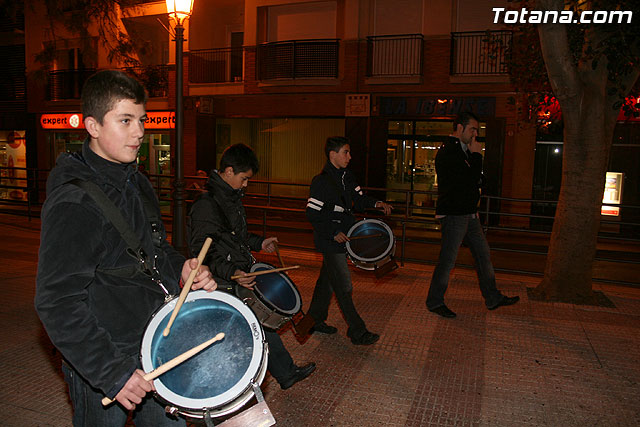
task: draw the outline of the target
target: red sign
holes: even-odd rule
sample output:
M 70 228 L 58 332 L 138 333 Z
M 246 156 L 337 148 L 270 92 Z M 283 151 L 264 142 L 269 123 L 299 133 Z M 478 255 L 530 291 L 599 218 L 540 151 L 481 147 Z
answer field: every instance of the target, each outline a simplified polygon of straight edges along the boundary
M 43 114 L 40 119 L 41 125 L 43 129 L 84 129 L 83 117 L 82 114 L 74 113 L 69 114 Z M 152 111 L 147 113 L 147 119 L 145 123 L 145 129 L 171 129 L 175 128 L 175 113 L 167 111 Z

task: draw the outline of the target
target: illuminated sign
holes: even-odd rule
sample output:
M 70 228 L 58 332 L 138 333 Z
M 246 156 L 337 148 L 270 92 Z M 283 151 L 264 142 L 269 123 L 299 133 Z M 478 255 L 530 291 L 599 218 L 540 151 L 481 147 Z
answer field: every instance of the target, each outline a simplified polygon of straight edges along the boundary
M 40 119 L 41 127 L 44 129 L 84 129 L 83 118 L 82 114 L 73 113 L 69 114 L 43 114 Z M 145 123 L 145 129 L 171 129 L 175 128 L 175 113 L 167 111 L 151 111 L 147 113 L 147 119 Z

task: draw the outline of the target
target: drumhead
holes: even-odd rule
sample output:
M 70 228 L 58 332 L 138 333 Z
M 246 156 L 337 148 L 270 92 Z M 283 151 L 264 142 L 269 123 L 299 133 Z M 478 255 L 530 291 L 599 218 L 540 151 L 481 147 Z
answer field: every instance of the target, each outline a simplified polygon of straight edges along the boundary
M 216 343 L 154 380 L 157 394 L 170 403 L 179 407 L 189 409 L 216 408 L 234 400 L 246 390 L 258 375 L 266 353 L 262 328 L 252 311 L 238 299 L 220 291 L 208 292 L 202 290 L 189 292 L 166 338 L 162 334 L 177 302 L 177 297 L 162 306 L 154 315 L 144 333 L 141 349 L 143 371 L 148 372 L 221 332 L 225 333 L 224 339 Z
M 281 313 L 289 315 L 293 315 L 299 312 L 301 308 L 301 297 L 299 291 L 287 275 L 281 272 L 265 274 L 259 276 L 255 276 L 256 283 L 254 289 L 262 301 L 266 303 L 272 308 Z M 249 271 L 253 272 L 274 269 L 274 266 L 264 263 L 254 263 Z
M 381 221 L 376 219 L 365 219 L 355 223 L 349 230 L 347 234 L 348 238 L 370 236 L 373 237 L 361 238 L 346 242 L 346 248 L 349 255 L 355 260 L 363 262 L 376 262 L 388 256 L 393 250 L 395 246 L 395 238 L 392 231 L 388 225 Z

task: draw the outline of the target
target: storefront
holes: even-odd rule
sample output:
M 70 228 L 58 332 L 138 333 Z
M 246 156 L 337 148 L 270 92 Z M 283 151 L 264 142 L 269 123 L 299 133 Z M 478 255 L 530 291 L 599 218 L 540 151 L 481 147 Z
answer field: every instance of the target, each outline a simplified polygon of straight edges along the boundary
M 26 169 L 12 169 L 15 168 L 26 168 L 26 145 L 25 130 L 0 130 L 0 171 L 0 198 L 10 200 L 23 201 L 27 201 L 27 193 L 21 189 L 13 187 L 27 187 L 27 174 Z
M 171 175 L 170 146 L 170 129 L 174 129 L 175 121 L 175 113 L 167 111 L 148 111 L 145 126 L 145 136 L 138 155 L 138 162 L 140 170 L 152 176 L 159 175 Z M 76 113 L 44 114 L 40 116 L 40 124 L 45 133 L 46 143 L 49 148 L 53 165 L 59 153 L 68 152 L 80 151 L 87 134 L 84 128 L 82 114 Z M 169 178 L 166 183 L 162 182 L 161 187 L 169 187 Z
M 482 144 L 485 174 L 490 178 L 490 190 L 493 195 L 500 195 L 500 181 L 504 135 L 504 120 L 494 119 L 496 99 L 488 97 L 458 97 L 443 96 L 439 97 L 377 97 L 377 106 L 380 116 L 374 119 L 379 123 L 372 125 L 372 141 L 387 141 L 383 146 L 371 145 L 373 163 L 377 157 L 375 151 L 385 150 L 384 162 L 385 182 L 378 181 L 374 185 L 391 189 L 420 191 L 411 194 L 409 202 L 418 208 L 414 209 L 414 214 L 432 214 L 435 204 L 437 188 L 437 176 L 435 168 L 435 159 L 438 149 L 453 131 L 453 120 L 460 111 L 471 111 L 480 117 L 479 140 Z M 388 200 L 404 202 L 406 197 L 403 192 L 390 192 L 385 196 Z M 378 165 L 370 164 L 369 169 L 377 169 L 381 162 L 377 161 Z

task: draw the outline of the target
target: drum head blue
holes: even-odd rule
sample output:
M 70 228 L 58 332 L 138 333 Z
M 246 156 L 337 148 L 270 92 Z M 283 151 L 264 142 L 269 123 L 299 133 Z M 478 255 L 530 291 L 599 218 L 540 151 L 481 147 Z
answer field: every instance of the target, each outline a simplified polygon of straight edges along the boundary
M 254 288 L 263 301 L 270 305 L 274 309 L 285 314 L 295 314 L 301 309 L 301 298 L 297 289 L 286 274 L 280 272 L 275 273 L 265 274 L 255 277 L 256 283 Z M 275 269 L 274 267 L 265 263 L 255 263 L 251 268 L 251 272 Z
M 191 293 L 180 309 L 167 337 L 163 337 L 163 332 L 171 316 L 175 303 L 167 305 L 155 315 L 147 330 L 143 339 L 142 359 L 144 372 L 149 372 L 179 355 L 223 332 L 225 337 L 181 364 L 158 377 L 155 384 L 159 395 L 170 402 L 186 408 L 205 408 L 216 407 L 232 400 L 245 389 L 258 370 L 262 354 L 262 331 L 253 313 L 240 301 L 228 295 L 216 291 L 214 295 L 201 291 Z
M 373 262 L 380 260 L 387 256 L 393 250 L 395 242 L 395 238 L 390 228 L 382 221 L 372 219 L 368 219 L 357 222 L 349 231 L 347 235 L 350 238 L 357 238 L 346 243 L 347 250 L 351 256 L 360 261 Z

